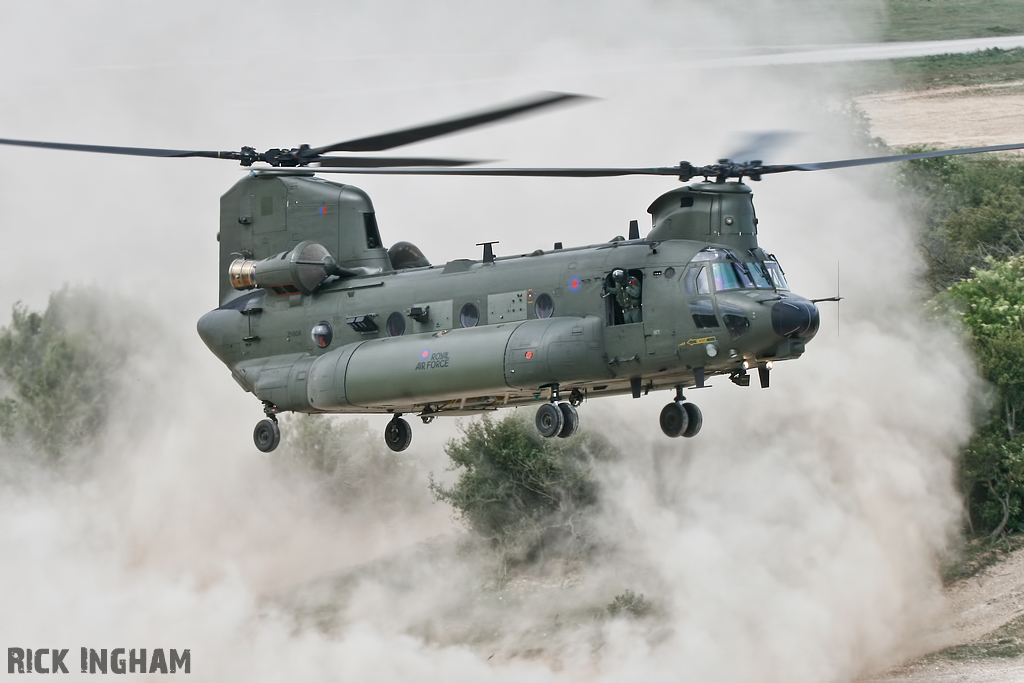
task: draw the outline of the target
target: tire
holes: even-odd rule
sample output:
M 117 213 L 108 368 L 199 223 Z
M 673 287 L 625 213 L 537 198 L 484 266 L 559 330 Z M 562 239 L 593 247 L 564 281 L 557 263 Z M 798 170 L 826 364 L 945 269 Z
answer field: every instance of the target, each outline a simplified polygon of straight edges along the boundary
M 399 452 L 406 450 L 412 442 L 412 429 L 408 422 L 402 418 L 395 417 L 391 420 L 386 427 L 384 433 L 384 439 L 386 444 L 392 451 Z
M 567 438 L 571 436 L 577 431 L 579 424 L 579 417 L 576 408 L 567 402 L 561 402 L 558 405 L 563 417 L 563 425 L 558 434 L 558 438 Z
M 681 435 L 686 438 L 692 438 L 698 434 L 702 426 L 702 414 L 700 410 L 695 404 L 689 403 L 684 403 L 682 407 L 685 411 L 688 417 L 688 425 Z
M 542 437 L 549 438 L 559 435 L 564 425 L 564 416 L 562 411 L 559 406 L 553 403 L 545 403 L 538 409 L 535 420 L 536 426 Z
M 662 430 L 665 435 L 673 438 L 681 436 L 688 427 L 689 419 L 688 411 L 685 410 L 683 406 L 675 402 L 666 405 L 661 412 L 659 422 Z
M 276 449 L 280 442 L 281 434 L 279 426 L 275 421 L 269 419 L 265 419 L 256 424 L 253 434 L 254 443 L 259 451 L 268 453 Z

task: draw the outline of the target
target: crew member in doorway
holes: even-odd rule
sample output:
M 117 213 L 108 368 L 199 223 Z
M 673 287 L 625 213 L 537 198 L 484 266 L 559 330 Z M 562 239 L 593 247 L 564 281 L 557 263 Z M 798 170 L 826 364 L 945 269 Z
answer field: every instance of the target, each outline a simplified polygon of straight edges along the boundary
M 614 269 L 612 273 L 612 284 L 609 288 L 609 295 L 614 296 L 615 300 L 621 308 L 624 324 L 642 322 L 641 307 L 641 285 L 639 279 L 622 269 Z

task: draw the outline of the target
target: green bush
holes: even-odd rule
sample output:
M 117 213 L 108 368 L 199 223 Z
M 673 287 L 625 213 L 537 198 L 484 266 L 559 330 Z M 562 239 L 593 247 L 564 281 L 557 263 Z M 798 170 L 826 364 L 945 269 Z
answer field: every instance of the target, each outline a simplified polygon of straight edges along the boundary
M 928 279 L 933 291 L 940 291 L 962 279 L 970 277 L 972 268 L 984 267 L 987 256 L 1003 258 L 1024 253 L 1024 160 L 1017 157 L 987 154 L 974 157 L 944 157 L 914 161 L 898 165 L 897 176 L 907 209 L 922 225 L 922 247 L 928 263 Z M 924 151 L 918 147 L 905 152 Z
M 436 499 L 450 504 L 468 527 L 499 550 L 509 564 L 531 563 L 544 559 L 572 557 L 588 548 L 593 538 L 589 517 L 597 503 L 599 486 L 594 473 L 594 463 L 611 457 L 611 447 L 603 437 L 589 432 L 580 432 L 569 439 L 542 439 L 533 425 L 532 411 L 518 410 L 499 420 L 487 416 L 464 426 L 462 437 L 449 442 L 445 448 L 459 476 L 453 485 L 445 486 L 431 477 L 430 488 Z
M 632 590 L 627 590 L 621 594 L 616 596 L 606 609 L 613 618 L 620 615 L 625 616 L 629 616 L 637 618 L 642 617 L 650 613 L 653 606 L 650 601 L 645 599 L 643 594 L 637 595 Z

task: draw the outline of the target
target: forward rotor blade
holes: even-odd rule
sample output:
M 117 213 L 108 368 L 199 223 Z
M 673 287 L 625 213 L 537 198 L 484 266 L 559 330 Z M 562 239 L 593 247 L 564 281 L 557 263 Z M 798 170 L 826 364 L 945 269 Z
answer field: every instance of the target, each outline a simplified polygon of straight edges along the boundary
M 898 155 L 842 160 L 804 164 L 765 166 L 758 168 L 757 172 L 763 174 L 793 171 L 804 171 L 825 170 L 848 167 L 862 166 L 913 160 L 989 152 L 1006 151 L 1024 149 L 1024 143 L 944 150 Z
M 451 167 L 462 166 L 484 162 L 480 160 L 407 157 L 362 157 L 350 156 L 348 157 L 320 157 L 313 163 L 318 163 L 322 167 L 376 168 L 391 167 Z
M 77 151 L 111 154 L 153 157 L 194 157 L 240 159 L 239 153 L 230 151 L 203 151 L 129 147 L 48 142 L 6 139 L 0 139 L 0 144 L 7 145 L 60 150 Z
M 363 152 L 385 150 L 460 131 L 468 128 L 491 123 L 537 109 L 575 100 L 588 99 L 582 95 L 562 93 L 547 93 L 511 105 L 432 123 L 391 132 L 337 143 L 312 149 L 310 153 L 317 154 L 336 151 Z
M 288 168 L 258 169 L 256 173 L 277 175 L 308 174 L 311 170 L 317 173 L 399 175 L 447 175 L 509 177 L 576 177 L 581 178 L 638 175 L 680 176 L 683 170 L 679 167 L 625 168 L 380 168 L 346 167 L 344 168 Z

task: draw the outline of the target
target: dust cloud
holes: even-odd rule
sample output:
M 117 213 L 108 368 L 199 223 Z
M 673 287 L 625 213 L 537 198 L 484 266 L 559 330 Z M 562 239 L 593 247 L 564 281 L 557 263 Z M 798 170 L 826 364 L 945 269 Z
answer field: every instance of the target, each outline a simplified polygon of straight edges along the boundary
M 956 336 L 922 315 L 914 232 L 900 214 L 882 169 L 780 176 L 754 186 L 764 247 L 778 254 L 796 291 L 814 297 L 833 295 L 838 263 L 845 298 L 839 335 L 834 309 L 823 310 L 823 328 L 801 361 L 778 364 L 768 392 L 724 383 L 689 396 L 704 409 L 705 429 L 693 442 L 667 441 L 657 429 L 657 413 L 668 396 L 587 403 L 580 411 L 585 425 L 606 431 L 629 457 L 599 472 L 607 486 L 599 524 L 607 553 L 574 577 L 539 578 L 521 591 L 490 591 L 488 565 L 465 546 L 462 533 L 441 505 L 337 510 L 254 451 L 248 438 L 260 408 L 200 346 L 193 322 L 215 302 L 217 197 L 238 177 L 238 169 L 205 160 L 169 161 L 7 151 L 0 173 L 0 214 L 6 242 L 0 261 L 0 308 L 21 300 L 37 308 L 60 282 L 97 285 L 133 299 L 156 319 L 124 369 L 124 392 L 91 474 L 77 481 L 36 471 L 4 477 L 0 501 L 0 640 L 9 647 L 67 647 L 77 676 L 77 647 L 191 648 L 192 676 L 201 680 L 560 680 L 845 681 L 916 652 L 920 627 L 939 613 L 937 559 L 952 543 L 961 510 L 952 477 L 956 448 L 967 438 L 975 374 Z M 177 3 L 174 7 L 112 1 L 88 5 L 3 3 L 12 31 L 0 51 L 0 127 L 3 137 L 201 149 L 320 144 L 426 121 L 542 90 L 586 92 L 603 100 L 503 126 L 422 144 L 409 154 L 502 158 L 520 165 L 652 165 L 716 160 L 739 130 L 798 130 L 807 133 L 777 161 L 813 161 L 861 154 L 841 114 L 836 72 L 696 68 L 690 62 L 789 47 L 875 39 L 860 26 L 881 3 L 805 3 L 589 2 L 413 3 Z M 554 240 L 590 244 L 621 233 L 667 185 L 663 179 L 578 180 L 366 178 L 386 241 L 413 240 L 435 262 L 475 255 L 475 242 L 500 238 L 499 253 L 527 252 Z M 392 495 L 422 501 L 428 471 L 444 470 L 443 442 L 456 428 L 443 421 L 418 429 L 408 459 L 419 475 Z M 628 588 L 653 600 L 655 615 L 642 621 L 594 618 L 613 597 Z

